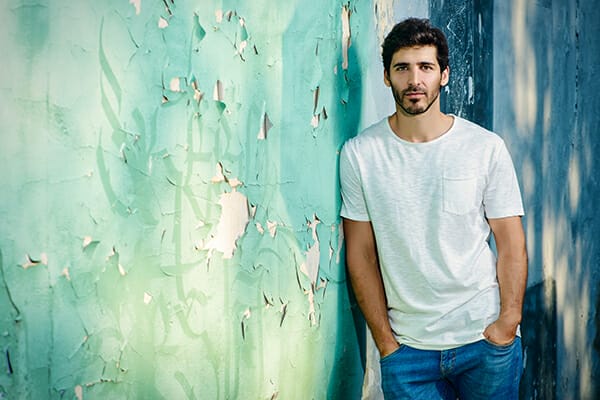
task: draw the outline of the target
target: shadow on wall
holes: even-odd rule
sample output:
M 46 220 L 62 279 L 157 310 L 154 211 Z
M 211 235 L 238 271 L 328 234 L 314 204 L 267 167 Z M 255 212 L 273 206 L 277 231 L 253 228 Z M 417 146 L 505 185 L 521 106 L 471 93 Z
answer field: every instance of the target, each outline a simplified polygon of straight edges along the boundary
M 598 99 L 585 95 L 586 89 L 599 87 L 589 66 L 598 65 L 597 28 L 589 29 L 600 15 L 589 0 L 565 4 L 558 2 L 529 2 L 515 0 L 510 3 L 495 5 L 496 36 L 495 41 L 495 128 L 506 139 L 513 154 L 521 182 L 527 214 L 525 220 L 530 258 L 530 285 L 527 292 L 523 325 L 526 365 L 521 394 L 522 398 L 563 398 L 586 399 L 599 397 L 598 373 L 599 353 L 593 346 L 598 334 L 599 273 L 598 264 L 600 249 L 596 239 L 600 231 L 594 207 L 600 195 L 594 159 L 598 156 L 598 142 L 591 127 L 598 125 Z
M 513 157 L 520 180 L 526 209 L 524 221 L 530 258 L 530 276 L 524 308 L 523 333 L 526 363 L 521 389 L 521 398 L 600 398 L 600 371 L 600 317 L 598 313 L 600 302 L 600 248 L 596 239 L 600 233 L 594 207 L 600 194 L 595 163 L 598 153 L 598 141 L 594 137 L 593 127 L 598 125 L 599 99 L 585 93 L 599 87 L 594 73 L 600 60 L 597 41 L 600 31 L 596 23 L 600 14 L 593 1 L 568 2 L 515 0 L 508 2 L 485 2 L 467 0 L 459 2 L 430 1 L 432 20 L 446 31 L 451 49 L 451 62 L 454 79 L 443 99 L 450 112 L 465 116 L 493 129 L 505 139 Z M 493 24 L 493 42 L 486 43 L 486 30 L 490 36 Z M 493 47 L 493 63 L 484 61 Z M 494 65 L 493 72 L 486 69 L 485 65 Z

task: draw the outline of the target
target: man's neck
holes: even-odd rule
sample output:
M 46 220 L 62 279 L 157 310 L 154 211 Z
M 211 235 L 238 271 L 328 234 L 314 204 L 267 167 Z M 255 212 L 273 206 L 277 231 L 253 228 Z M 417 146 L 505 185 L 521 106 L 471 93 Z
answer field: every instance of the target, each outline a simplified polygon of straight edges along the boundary
M 440 110 L 431 109 L 424 113 L 417 115 L 409 115 L 400 110 L 398 110 L 388 118 L 388 122 L 391 128 L 397 136 L 406 141 L 417 143 L 423 143 L 431 141 L 445 134 L 452 126 L 454 118 L 439 111 Z

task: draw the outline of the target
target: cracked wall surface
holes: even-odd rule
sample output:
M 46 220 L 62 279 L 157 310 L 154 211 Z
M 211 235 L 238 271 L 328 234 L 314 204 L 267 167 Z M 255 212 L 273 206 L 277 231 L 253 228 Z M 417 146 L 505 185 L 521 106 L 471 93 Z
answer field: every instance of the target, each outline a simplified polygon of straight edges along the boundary
M 361 394 L 362 374 L 356 330 L 348 296 L 341 245 L 337 167 L 338 152 L 344 139 L 357 133 L 361 111 L 361 52 L 371 51 L 373 9 L 367 1 L 289 2 L 116 0 L 97 2 L 14 0 L 0 5 L 0 47 L 6 56 L 0 84 L 0 153 L 3 169 L 0 214 L 0 350 L 0 398 L 154 399 L 319 398 L 355 398 Z
M 382 81 L 378 45 L 397 19 L 429 15 L 451 36 L 451 85 L 443 94 L 445 111 L 468 117 L 498 132 L 508 143 L 523 189 L 530 272 L 522 330 L 527 361 L 521 387 L 522 398 L 596 398 L 600 396 L 600 280 L 597 212 L 598 180 L 594 161 L 598 152 L 598 100 L 593 95 L 598 58 L 598 8 L 591 0 L 511 2 L 390 0 L 310 2 L 135 0 L 82 1 L 11 0 L 0 3 L 0 49 L 4 55 L 0 77 L 0 268 L 0 399 L 243 399 L 347 399 L 360 398 L 365 358 L 367 375 L 362 395 L 370 399 L 381 398 L 377 375 L 368 362 L 374 359 L 359 313 L 349 297 L 344 269 L 337 172 L 338 151 L 345 139 L 393 111 L 393 101 Z

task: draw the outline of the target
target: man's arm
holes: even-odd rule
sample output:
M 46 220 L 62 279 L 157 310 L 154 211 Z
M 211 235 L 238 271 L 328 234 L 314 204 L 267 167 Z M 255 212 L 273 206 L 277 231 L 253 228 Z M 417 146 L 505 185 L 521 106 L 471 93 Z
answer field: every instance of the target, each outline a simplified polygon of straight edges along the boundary
M 343 223 L 346 246 L 346 259 L 351 283 L 359 306 L 364 316 L 382 358 L 395 351 L 399 346 L 392 332 L 388 317 L 386 301 L 377 255 L 376 244 L 371 223 L 367 222 L 344 219 Z
M 499 319 L 486 328 L 483 334 L 490 341 L 501 345 L 510 343 L 516 335 L 516 331 L 522 317 L 523 300 L 527 282 L 527 254 L 524 233 L 520 216 L 506 218 L 490 219 L 488 221 L 493 233 L 498 253 L 497 266 L 497 277 L 500 290 L 500 297 L 501 305 Z

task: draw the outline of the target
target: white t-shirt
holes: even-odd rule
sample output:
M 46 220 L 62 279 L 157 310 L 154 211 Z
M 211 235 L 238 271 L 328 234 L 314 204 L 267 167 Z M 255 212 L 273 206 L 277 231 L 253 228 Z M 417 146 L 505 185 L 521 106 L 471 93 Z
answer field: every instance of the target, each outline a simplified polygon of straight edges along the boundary
M 523 215 L 522 199 L 512 161 L 501 137 L 455 115 L 451 130 L 434 140 L 423 143 L 413 143 L 401 139 L 392 131 L 386 118 L 345 143 L 340 156 L 341 191 L 343 200 L 341 217 L 358 221 L 372 221 L 388 306 L 388 314 L 394 334 L 399 342 L 419 349 L 442 350 L 482 340 L 484 328 L 497 319 L 500 307 L 499 291 L 496 275 L 496 258 L 489 245 L 491 231 L 486 219 Z

